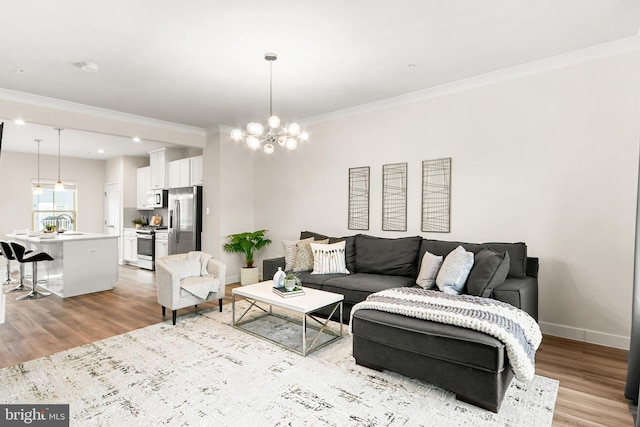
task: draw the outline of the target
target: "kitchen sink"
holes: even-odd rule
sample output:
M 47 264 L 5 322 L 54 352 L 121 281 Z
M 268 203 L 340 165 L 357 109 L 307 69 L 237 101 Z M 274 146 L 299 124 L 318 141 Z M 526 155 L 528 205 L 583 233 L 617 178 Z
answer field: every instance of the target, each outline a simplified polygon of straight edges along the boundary
M 66 231 L 60 234 L 65 235 L 81 235 L 85 234 L 85 233 L 74 231 Z

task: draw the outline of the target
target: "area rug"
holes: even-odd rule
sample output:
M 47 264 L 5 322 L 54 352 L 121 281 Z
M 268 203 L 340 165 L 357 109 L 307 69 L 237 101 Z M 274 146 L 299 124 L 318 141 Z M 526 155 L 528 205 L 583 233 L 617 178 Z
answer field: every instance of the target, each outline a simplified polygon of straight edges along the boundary
M 223 314 L 213 310 L 180 317 L 176 326 L 165 322 L 0 370 L 0 403 L 70 404 L 71 426 L 126 426 L 176 425 L 197 426 L 284 426 L 546 426 L 551 425 L 558 386 L 558 381 L 538 376 L 530 383 L 512 382 L 499 413 L 495 414 L 456 400 L 454 395 L 425 383 L 388 372 L 378 372 L 356 365 L 351 355 L 351 338 L 345 330 L 345 336 L 305 357 L 231 327 L 231 308 L 225 305 Z

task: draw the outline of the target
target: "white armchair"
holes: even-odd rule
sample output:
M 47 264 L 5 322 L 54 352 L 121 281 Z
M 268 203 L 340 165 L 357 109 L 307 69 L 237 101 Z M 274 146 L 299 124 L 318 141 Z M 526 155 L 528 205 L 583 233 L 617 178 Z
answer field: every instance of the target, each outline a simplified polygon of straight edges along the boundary
M 204 252 L 193 251 L 185 254 L 170 255 L 156 260 L 156 281 L 158 302 L 162 307 L 162 316 L 166 315 L 166 308 L 172 309 L 172 317 L 173 325 L 176 324 L 177 310 L 186 307 L 217 299 L 219 300 L 219 310 L 222 311 L 222 301 L 225 295 L 226 265 Z

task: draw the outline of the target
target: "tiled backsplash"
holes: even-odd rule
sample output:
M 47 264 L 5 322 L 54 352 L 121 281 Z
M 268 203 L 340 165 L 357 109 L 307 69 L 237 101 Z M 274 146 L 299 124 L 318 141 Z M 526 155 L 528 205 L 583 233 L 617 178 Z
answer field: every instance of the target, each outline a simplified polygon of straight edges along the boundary
M 157 215 L 162 215 L 162 221 L 161 225 L 168 225 L 168 208 L 159 208 L 152 211 L 140 211 L 135 208 L 123 208 L 123 228 L 133 228 L 134 226 L 132 220 L 136 218 L 143 218 L 143 224 L 148 224 L 152 216 Z

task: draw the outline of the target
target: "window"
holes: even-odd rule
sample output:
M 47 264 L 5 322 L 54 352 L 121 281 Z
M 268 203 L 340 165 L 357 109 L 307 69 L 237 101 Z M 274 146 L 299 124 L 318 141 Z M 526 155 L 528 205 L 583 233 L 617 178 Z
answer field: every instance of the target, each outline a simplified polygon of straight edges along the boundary
M 33 230 L 40 230 L 49 225 L 59 225 L 61 230 L 75 230 L 77 198 L 77 191 L 75 183 L 69 183 L 65 182 L 65 189 L 60 191 L 54 191 L 55 182 L 42 182 L 41 180 L 40 184 L 43 190 L 41 194 L 33 194 L 32 219 L 32 224 Z M 36 187 L 37 182 L 32 182 L 32 189 Z

